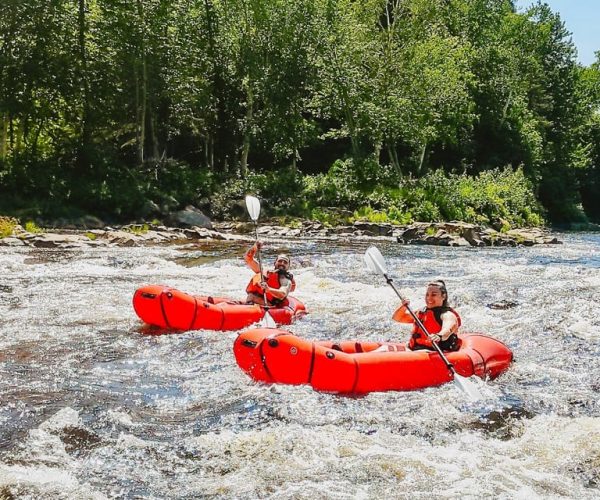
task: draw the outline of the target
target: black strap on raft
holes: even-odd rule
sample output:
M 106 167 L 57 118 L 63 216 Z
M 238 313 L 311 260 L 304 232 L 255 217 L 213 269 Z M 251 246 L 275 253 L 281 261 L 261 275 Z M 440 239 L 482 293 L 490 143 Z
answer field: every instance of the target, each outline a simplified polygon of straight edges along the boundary
M 190 325 L 188 329 L 190 330 L 192 329 L 196 319 L 198 310 L 198 304 L 197 299 L 198 298 L 194 297 L 194 311 Z
M 311 358 L 308 375 L 308 379 L 307 382 L 310 383 L 312 379 L 315 361 L 315 357 L 316 353 L 315 348 L 315 343 L 313 342 L 311 346 L 312 346 Z
M 265 344 L 265 339 L 268 345 L 275 348 L 277 344 L 273 345 L 271 341 L 275 340 L 275 337 L 288 334 L 287 332 L 282 332 L 277 334 L 276 334 L 264 339 L 260 342 L 259 349 L 259 353 L 261 362 L 266 373 L 272 382 L 275 381 L 267 365 L 266 361 L 266 357 L 264 354 L 263 348 Z
M 480 352 L 476 349 L 472 347 L 470 348 L 477 353 L 480 357 L 483 364 L 483 374 L 487 376 L 487 369 L 486 360 L 482 353 Z M 469 359 L 471 359 L 473 373 L 475 373 L 475 365 L 472 358 L 469 355 Z
M 161 293 L 160 300 L 161 310 L 164 321 L 167 327 L 167 328 L 171 328 L 166 312 L 163 299 L 165 297 L 171 299 L 173 295 L 170 291 L 164 291 Z
M 219 308 L 219 309 L 221 313 L 221 324 L 219 329 L 222 330 L 225 322 L 225 312 L 223 308 Z
M 352 357 L 355 367 L 355 377 L 353 385 L 351 390 L 351 394 L 356 392 L 356 387 L 358 383 L 359 377 L 359 365 L 357 359 L 354 357 Z

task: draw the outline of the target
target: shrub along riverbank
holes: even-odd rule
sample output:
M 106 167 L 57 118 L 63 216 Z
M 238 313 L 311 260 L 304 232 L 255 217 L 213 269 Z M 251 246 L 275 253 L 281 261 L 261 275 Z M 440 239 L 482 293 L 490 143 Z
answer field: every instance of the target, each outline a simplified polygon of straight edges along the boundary
M 210 179 L 187 176 L 185 169 L 181 169 L 180 185 L 173 184 L 172 189 L 160 190 L 169 186 L 132 183 L 123 186 L 112 212 L 105 206 L 98 206 L 95 214 L 112 222 L 161 221 L 180 206 L 191 204 L 200 208 L 210 217 L 217 220 L 245 219 L 246 215 L 242 201 L 246 193 L 255 194 L 263 200 L 263 215 L 279 217 L 282 222 L 293 224 L 294 217 L 319 221 L 328 226 L 337 226 L 357 221 L 382 222 L 405 225 L 415 222 L 438 222 L 455 220 L 492 227 L 502 232 L 512 228 L 545 226 L 544 210 L 536 200 L 532 185 L 520 169 L 510 169 L 485 171 L 474 177 L 463 174 L 446 174 L 439 169 L 418 179 L 397 179 L 393 171 L 367 161 L 357 167 L 352 160 L 335 162 L 326 174 L 304 175 L 296 170 L 288 169 L 261 174 L 254 173 L 221 186 L 211 185 Z M 19 217 L 22 222 L 30 220 L 41 226 L 59 218 L 68 220 L 86 215 L 79 211 L 63 206 L 37 205 L 33 202 L 28 209 L 12 211 L 6 206 L 3 212 Z

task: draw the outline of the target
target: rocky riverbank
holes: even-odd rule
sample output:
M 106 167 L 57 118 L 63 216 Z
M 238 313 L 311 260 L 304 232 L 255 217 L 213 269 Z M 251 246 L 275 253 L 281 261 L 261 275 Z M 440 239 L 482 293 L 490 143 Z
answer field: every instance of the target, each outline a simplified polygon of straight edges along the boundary
M 0 239 L 0 246 L 26 246 L 40 248 L 70 248 L 82 246 L 136 246 L 174 243 L 183 244 L 201 240 L 231 240 L 252 238 L 254 226 L 248 222 L 213 222 L 196 210 L 195 217 L 190 213 L 184 214 L 179 218 L 172 219 L 177 226 L 146 224 L 133 224 L 114 227 L 96 227 L 102 224 L 96 219 L 89 219 L 87 224 L 83 220 L 50 229 L 27 231 L 15 220 L 11 220 L 12 232 Z M 259 225 L 258 232 L 260 237 L 281 238 L 349 239 L 383 239 L 394 240 L 401 244 L 416 244 L 461 247 L 508 246 L 530 246 L 538 244 L 556 244 L 561 243 L 552 233 L 538 228 L 516 229 L 501 233 L 493 229 L 460 222 L 430 223 L 416 223 L 406 226 L 401 226 L 383 223 L 356 222 L 348 226 L 327 227 L 319 222 L 303 220 L 292 227 L 273 224 L 265 221 Z M 0 218 L 6 222 L 11 219 Z

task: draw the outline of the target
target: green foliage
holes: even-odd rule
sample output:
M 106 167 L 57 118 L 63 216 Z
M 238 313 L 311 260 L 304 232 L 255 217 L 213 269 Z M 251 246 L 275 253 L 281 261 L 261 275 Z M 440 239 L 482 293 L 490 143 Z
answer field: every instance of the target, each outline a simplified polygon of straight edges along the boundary
M 509 168 L 481 172 L 477 177 L 463 175 L 445 175 L 440 171 L 433 172 L 416 182 L 416 193 L 420 191 L 425 210 L 421 220 L 459 220 L 479 224 L 491 225 L 500 229 L 508 224 L 513 227 L 532 226 L 539 226 L 544 223 L 541 208 L 536 201 L 531 184 L 524 175 L 522 169 L 513 170 Z M 406 193 L 409 197 L 415 195 Z
M 390 218 L 386 212 L 375 210 L 369 206 L 364 207 L 360 207 L 358 210 L 354 211 L 353 220 L 365 220 L 369 222 L 378 223 L 383 223 L 390 222 Z
M 250 173 L 244 178 L 239 177 L 229 180 L 218 188 L 210 197 L 211 214 L 218 218 L 241 218 L 248 217 L 244 208 L 237 202 L 244 199 L 247 193 L 260 197 L 264 202 L 261 208 L 261 213 L 269 215 L 278 215 L 299 213 L 303 207 L 299 194 L 302 190 L 302 178 L 300 173 L 292 167 L 287 167 L 264 173 Z
M 436 227 L 431 226 L 426 228 L 426 234 L 429 236 L 434 236 L 437 232 L 437 231 Z
M 319 221 L 326 227 L 333 227 L 348 224 L 351 219 L 344 210 L 328 207 L 330 208 L 314 208 L 308 212 L 309 219 Z
M 193 202 L 211 210 L 213 217 L 243 216 L 243 208 L 234 202 L 249 192 L 262 196 L 268 215 L 307 215 L 319 207 L 342 207 L 363 218 L 395 221 L 460 219 L 497 225 L 541 223 L 541 212 L 533 196 L 505 192 L 504 184 L 537 193 L 551 221 L 584 220 L 581 205 L 596 220 L 600 211 L 598 107 L 600 103 L 598 64 L 584 70 L 576 64 L 573 44 L 561 18 L 542 2 L 518 13 L 510 0 L 405 0 L 397 2 L 333 0 L 235 0 L 203 3 L 182 0 L 131 2 L 13 0 L 0 5 L 0 106 L 0 208 L 54 215 L 92 213 L 111 219 L 137 219 L 150 205 L 166 212 Z M 530 187 L 521 179 L 503 177 L 495 183 L 479 173 L 495 174 L 502 166 L 521 167 Z M 471 176 L 442 176 L 440 170 Z
M 397 179 L 393 170 L 389 167 L 384 167 L 372 160 L 356 161 L 352 159 L 336 160 L 326 174 L 308 175 L 303 178 L 303 193 L 308 208 L 321 207 L 343 207 L 350 211 L 358 209 L 370 195 L 379 185 L 392 183 Z
M 541 208 L 535 199 L 531 183 L 524 175 L 522 169 L 513 170 L 509 168 L 501 170 L 486 171 L 475 177 L 466 175 L 444 174 L 442 170 L 435 171 L 418 180 L 405 180 L 400 189 L 389 189 L 386 196 L 378 195 L 378 210 L 367 205 L 354 212 L 354 220 L 367 220 L 373 222 L 390 222 L 404 224 L 416 221 L 431 222 L 458 220 L 477 224 L 490 225 L 502 231 L 506 231 L 512 227 L 541 226 L 544 222 Z
M 0 239 L 11 236 L 17 224 L 16 220 L 12 218 L 0 216 Z
M 35 222 L 31 221 L 27 221 L 25 224 L 24 228 L 27 232 L 36 234 L 43 233 L 43 229 L 38 226 Z
M 298 229 L 302 227 L 302 220 L 296 217 L 285 216 L 276 217 L 277 224 L 286 227 L 293 229 Z
M 326 174 L 319 174 L 305 177 L 303 187 L 304 196 L 309 207 L 346 206 L 349 210 L 355 207 L 360 203 L 362 195 L 357 186 L 356 178 L 351 167 L 353 163 L 352 160 L 344 161 L 338 160 L 332 166 Z
M 146 224 L 137 224 L 135 225 L 131 225 L 125 228 L 124 227 L 124 231 L 129 232 L 136 235 L 141 235 L 146 234 L 149 230 L 149 226 Z

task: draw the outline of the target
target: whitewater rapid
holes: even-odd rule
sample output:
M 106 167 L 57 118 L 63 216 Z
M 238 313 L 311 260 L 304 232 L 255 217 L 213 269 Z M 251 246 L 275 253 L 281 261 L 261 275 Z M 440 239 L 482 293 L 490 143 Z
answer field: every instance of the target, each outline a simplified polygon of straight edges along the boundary
M 256 385 L 237 367 L 231 350 L 237 332 L 195 331 L 169 335 L 146 335 L 130 304 L 135 289 L 146 284 L 165 284 L 192 294 L 240 297 L 251 274 L 240 257 L 251 242 L 204 242 L 196 246 L 48 250 L 0 247 L 0 497 L 29 498 L 502 498 L 599 498 L 600 482 L 600 234 L 560 234 L 563 245 L 483 249 L 404 246 L 388 241 L 349 241 L 266 240 L 265 262 L 281 251 L 290 251 L 298 296 L 311 313 L 289 329 L 309 339 L 406 340 L 408 332 L 389 319 L 399 300 L 382 278 L 367 273 L 362 257 L 367 246 L 375 243 L 386 258 L 390 275 L 415 307 L 421 306 L 426 283 L 439 277 L 446 281 L 452 305 L 461 313 L 464 331 L 482 331 L 508 344 L 517 360 L 505 375 L 483 386 L 484 400 L 471 402 L 452 384 L 410 393 L 392 392 L 350 397 L 319 393 L 306 386 Z

